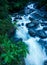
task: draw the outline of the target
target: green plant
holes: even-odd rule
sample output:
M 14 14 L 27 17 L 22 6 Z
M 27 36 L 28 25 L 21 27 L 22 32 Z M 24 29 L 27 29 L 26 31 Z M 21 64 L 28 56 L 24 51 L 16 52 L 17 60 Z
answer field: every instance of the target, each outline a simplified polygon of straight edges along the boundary
M 14 59 L 15 61 L 15 65 L 18 65 L 21 61 L 22 63 L 21 59 L 22 57 L 26 57 L 26 55 L 28 52 L 28 47 L 24 42 L 20 41 L 16 43 L 10 40 L 9 39 L 6 34 L 4 37 L 4 35 L 0 35 L 0 62 L 2 65 L 7 64 L 5 65 L 10 64 L 11 64 L 11 61 L 12 63 Z
M 7 3 L 8 3 L 7 0 L 0 0 L 0 19 L 8 18 L 7 17 L 8 13 L 8 9 L 9 7 Z
M 9 17 L 5 18 L 7 19 L 3 19 L 1 20 L 0 18 L 0 34 L 4 34 L 8 33 L 8 35 L 11 31 L 12 33 L 14 29 L 14 26 L 11 21 L 11 18 Z

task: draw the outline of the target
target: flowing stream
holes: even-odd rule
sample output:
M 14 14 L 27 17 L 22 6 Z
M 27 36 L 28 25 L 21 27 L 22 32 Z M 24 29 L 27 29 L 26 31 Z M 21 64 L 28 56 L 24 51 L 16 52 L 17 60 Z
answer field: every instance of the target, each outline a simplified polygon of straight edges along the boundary
M 32 14 L 36 12 L 36 8 L 35 11 L 33 5 L 35 4 L 30 4 L 32 5 L 28 5 L 27 7 L 34 10 L 33 12 L 29 13 L 26 12 L 27 11 L 29 10 L 26 10 L 25 12 L 25 15 L 21 16 L 22 19 L 21 20 L 19 19 L 16 20 L 18 21 L 17 24 L 18 29 L 16 31 L 17 38 L 22 38 L 23 39 L 23 43 L 24 42 L 28 45 L 29 49 L 29 55 L 28 53 L 25 59 L 25 61 L 26 65 L 43 65 L 44 62 L 47 58 L 46 54 L 45 53 L 45 48 L 42 49 L 41 45 L 36 41 L 40 40 L 40 38 L 38 37 L 34 37 L 30 36 L 28 32 L 28 27 L 27 29 L 26 24 L 31 22 L 29 19 L 29 18 Z M 38 29 L 43 29 L 43 28 L 40 24 Z M 36 19 L 36 18 L 35 17 L 35 19 Z

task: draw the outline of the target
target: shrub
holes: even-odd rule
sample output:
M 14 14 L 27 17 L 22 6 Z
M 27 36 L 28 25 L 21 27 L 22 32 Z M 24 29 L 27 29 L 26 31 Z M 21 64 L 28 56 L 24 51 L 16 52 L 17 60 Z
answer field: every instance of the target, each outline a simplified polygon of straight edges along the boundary
M 1 65 L 2 65 L 6 64 L 7 65 L 7 64 L 10 65 L 11 65 L 11 62 L 15 61 L 15 65 L 18 65 L 21 61 L 22 63 L 21 59 L 22 57 L 26 57 L 26 55 L 28 51 L 28 47 L 24 42 L 20 41 L 16 43 L 10 40 L 7 36 L 8 35 L 3 36 L 5 35 L 0 35 L 0 61 Z M 21 65 L 21 64 L 20 63 L 20 65 Z
M 8 7 L 9 7 L 7 3 L 7 0 L 0 0 L 0 19 L 2 19 L 7 18 L 8 14 Z
M 9 36 L 11 32 L 12 33 L 14 30 L 14 26 L 11 21 L 11 18 L 9 17 L 5 18 L 7 19 L 3 19 L 1 20 L 0 18 L 0 34 L 6 34 L 6 32 Z

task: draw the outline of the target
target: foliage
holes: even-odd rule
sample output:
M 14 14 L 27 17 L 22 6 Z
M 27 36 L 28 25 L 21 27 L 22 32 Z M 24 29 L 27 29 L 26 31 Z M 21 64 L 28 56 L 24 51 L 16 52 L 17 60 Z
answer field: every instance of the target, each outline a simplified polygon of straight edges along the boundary
M 7 0 L 9 5 L 9 11 L 12 12 L 17 12 L 21 10 L 25 5 L 28 1 L 29 3 L 29 0 Z
M 0 19 L 2 19 L 7 18 L 8 12 L 8 7 L 7 0 L 0 0 Z
M 4 18 L 5 17 L 6 18 L 9 12 L 10 13 L 17 12 L 24 8 L 24 5 L 25 7 L 28 2 L 33 2 L 31 1 L 36 2 L 40 3 L 38 4 L 39 6 L 40 7 L 46 4 L 47 4 L 47 0 L 0 0 L 0 18 Z
M 46 5 L 47 4 L 47 0 L 42 0 L 40 1 L 38 0 L 39 4 L 38 2 L 38 5 L 40 9 L 41 7 Z
M 0 18 L 0 34 L 5 34 L 13 31 L 14 27 L 14 26 L 11 22 L 11 18 L 9 17 L 5 19 L 3 19 L 1 20 Z
M 12 60 L 15 60 L 15 62 L 17 62 L 15 63 L 17 65 L 20 63 L 21 60 L 20 59 L 21 57 L 26 57 L 26 55 L 28 51 L 28 46 L 24 42 L 20 41 L 16 43 L 10 40 L 9 40 L 9 38 L 7 37 L 7 35 L 3 36 L 3 35 L 0 35 L 0 62 L 3 65 L 3 64 L 11 64 L 11 62 L 14 62 Z M 17 64 L 16 63 L 17 63 Z

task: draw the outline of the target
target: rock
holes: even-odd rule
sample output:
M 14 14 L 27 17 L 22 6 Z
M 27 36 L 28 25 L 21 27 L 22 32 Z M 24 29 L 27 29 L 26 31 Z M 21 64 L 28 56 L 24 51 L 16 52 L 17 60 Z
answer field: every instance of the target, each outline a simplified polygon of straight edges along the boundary
M 41 38 L 47 38 L 47 34 L 42 30 L 37 30 L 37 34 L 36 32 L 37 36 L 39 36 Z
M 31 9 L 28 7 L 25 8 L 25 13 L 26 15 L 31 13 L 35 10 L 33 9 Z
M 42 47 L 42 48 L 45 47 L 46 41 L 45 41 L 41 39 L 38 41 L 39 43 Z
M 15 38 L 14 36 L 13 40 L 16 42 L 22 41 L 22 39 L 20 38 Z
M 38 5 L 38 2 L 34 3 L 34 8 L 36 9 Z
M 18 24 L 16 25 L 19 27 L 22 25 Z
M 31 14 L 31 17 L 38 20 L 43 20 L 42 16 L 41 16 L 37 13 L 35 12 Z
M 44 63 L 44 65 L 47 65 L 47 60 L 45 60 Z
M 12 29 L 7 32 L 9 38 L 13 37 L 15 33 L 16 30 L 17 29 L 13 27 Z
M 46 6 L 42 6 L 40 9 L 41 11 L 45 11 L 46 13 Z
M 45 52 L 47 56 L 47 49 L 45 49 Z
M 29 35 L 34 37 L 35 35 L 36 37 L 36 31 L 33 29 L 29 29 L 28 34 L 29 32 Z
M 38 27 L 39 23 L 37 20 L 32 20 L 31 22 L 26 24 L 26 27 L 30 28 L 35 27 L 35 28 Z
M 23 20 L 22 19 L 22 17 L 20 15 L 16 15 L 14 19 L 15 22 L 16 20 L 17 19 Z
M 45 17 L 43 16 L 45 15 L 43 11 L 37 10 L 35 13 L 39 14 L 41 17 Z
M 44 21 L 40 24 L 43 26 L 47 26 L 47 21 Z
M 44 25 L 43 30 L 47 31 L 47 26 L 45 26 Z
M 26 26 L 27 28 L 31 28 L 35 26 L 35 24 L 31 23 L 27 23 Z
M 29 20 L 32 21 L 35 19 L 31 17 L 30 18 L 29 16 Z
M 13 13 L 12 16 L 14 17 L 19 14 L 17 13 Z
M 46 40 L 45 48 L 47 49 L 47 42 Z
M 20 24 L 23 26 L 24 26 L 24 23 Z

